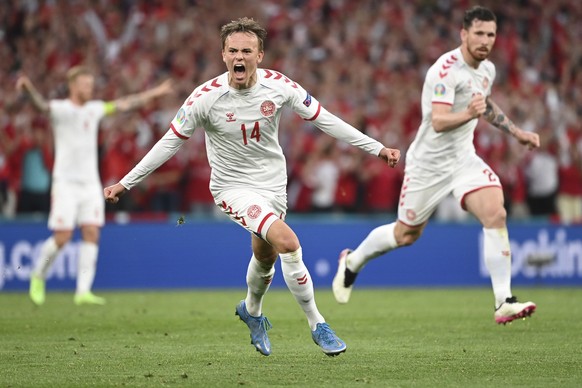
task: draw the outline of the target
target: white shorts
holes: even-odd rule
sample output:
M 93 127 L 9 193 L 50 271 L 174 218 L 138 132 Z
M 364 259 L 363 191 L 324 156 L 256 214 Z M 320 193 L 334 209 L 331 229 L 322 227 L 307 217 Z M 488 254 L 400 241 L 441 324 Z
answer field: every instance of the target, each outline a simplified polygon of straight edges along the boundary
M 449 174 L 426 176 L 428 175 L 415 173 L 416 167 L 407 168 L 401 190 L 398 209 L 398 219 L 403 223 L 410 226 L 420 225 L 428 220 L 440 202 L 451 193 L 459 202 L 461 207 L 465 209 L 464 199 L 467 194 L 488 187 L 502 187 L 498 177 L 488 165 L 477 155 L 471 154 L 465 159 L 463 164 Z
M 278 219 L 284 220 L 287 208 L 286 194 L 278 194 L 266 191 L 258 192 L 256 190 L 238 189 L 231 189 L 217 192 L 214 196 L 216 205 L 232 220 L 259 237 L 267 241 L 266 236 L 271 225 Z
M 53 182 L 51 189 L 51 206 L 48 223 L 49 229 L 58 231 L 73 230 L 76 226 L 93 225 L 100 227 L 103 226 L 105 217 L 105 202 L 100 184 L 96 184 L 61 182 Z

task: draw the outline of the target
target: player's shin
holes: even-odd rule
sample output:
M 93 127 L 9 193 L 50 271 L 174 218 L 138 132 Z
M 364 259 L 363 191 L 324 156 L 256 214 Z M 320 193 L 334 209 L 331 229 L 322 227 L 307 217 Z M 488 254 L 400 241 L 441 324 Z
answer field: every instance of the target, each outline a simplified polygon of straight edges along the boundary
M 512 296 L 510 287 L 511 279 L 511 254 L 507 228 L 493 229 L 483 228 L 484 235 L 483 244 L 483 251 L 484 261 L 490 275 L 495 299 L 495 306 L 498 307 L 508 298 Z
M 261 315 L 263 298 L 270 286 L 275 272 L 275 268 L 274 264 L 266 264 L 258 261 L 254 255 L 253 255 L 250 260 L 247 271 L 246 278 L 248 289 L 245 301 L 247 311 L 252 316 L 257 317 Z
M 289 253 L 280 254 L 282 271 L 284 276 L 284 279 L 289 289 L 305 313 L 311 330 L 315 330 L 317 323 L 325 322 L 323 316 L 319 313 L 315 301 L 313 283 L 309 272 L 302 260 L 302 251 L 301 247 L 297 250 Z
M 50 268 L 56 257 L 58 255 L 59 249 L 54 238 L 55 237 L 50 236 L 43 244 L 41 248 L 39 257 L 34 269 L 32 276 L 42 279 L 45 279 L 49 268 Z
M 346 267 L 351 271 L 355 273 L 360 272 L 369 261 L 390 251 L 398 247 L 394 233 L 396 222 L 389 224 L 380 226 L 372 230 L 356 249 L 349 254 L 346 264 Z
M 79 253 L 76 294 L 79 295 L 83 295 L 91 291 L 96 271 L 96 267 L 98 252 L 98 248 L 97 244 L 88 242 L 83 242 L 80 244 Z

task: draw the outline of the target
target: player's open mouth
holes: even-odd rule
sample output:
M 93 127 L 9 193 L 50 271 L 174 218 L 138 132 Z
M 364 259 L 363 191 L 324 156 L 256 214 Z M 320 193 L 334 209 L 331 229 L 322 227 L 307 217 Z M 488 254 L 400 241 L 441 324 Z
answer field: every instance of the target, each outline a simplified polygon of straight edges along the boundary
M 235 64 L 234 67 L 234 73 L 240 76 L 241 75 L 243 75 L 245 71 L 245 66 L 241 64 Z

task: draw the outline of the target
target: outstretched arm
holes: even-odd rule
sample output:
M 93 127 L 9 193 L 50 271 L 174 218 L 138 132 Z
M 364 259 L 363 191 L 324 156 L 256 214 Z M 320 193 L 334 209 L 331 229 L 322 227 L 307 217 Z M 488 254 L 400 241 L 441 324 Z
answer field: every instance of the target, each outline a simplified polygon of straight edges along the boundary
M 487 98 L 486 103 L 486 109 L 483 116 L 489 123 L 516 138 L 521 144 L 525 145 L 530 149 L 538 148 L 540 145 L 539 135 L 535 133 L 525 131 L 516 126 L 501 109 L 491 98 Z
M 394 167 L 398 162 L 400 158 L 400 151 L 396 149 L 385 148 L 381 143 L 361 132 L 352 126 L 326 110 L 322 107 L 320 113 L 314 123 L 319 129 L 331 136 L 344 141 L 369 153 L 377 156 L 384 160 L 390 167 Z
M 34 86 L 30 80 L 26 75 L 22 75 L 18 77 L 16 84 L 16 90 L 23 91 L 31 97 L 33 105 L 40 111 L 44 113 L 49 112 L 49 104 L 47 100 L 42 96 Z
M 169 94 L 173 91 L 173 84 L 172 80 L 168 79 L 156 87 L 143 92 L 123 97 L 113 101 L 116 111 L 125 112 L 144 106 L 153 99 Z
M 170 129 L 152 148 L 136 166 L 119 182 L 104 189 L 104 196 L 107 202 L 113 203 L 117 203 L 120 197 L 128 190 L 135 186 L 173 156 L 183 144 L 185 140 L 178 138 Z

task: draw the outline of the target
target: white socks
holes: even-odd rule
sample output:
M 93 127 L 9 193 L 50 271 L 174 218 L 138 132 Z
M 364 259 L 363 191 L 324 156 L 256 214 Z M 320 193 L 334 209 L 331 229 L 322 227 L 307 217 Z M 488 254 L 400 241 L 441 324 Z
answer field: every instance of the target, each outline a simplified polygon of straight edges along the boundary
M 396 222 L 389 224 L 380 226 L 372 230 L 364 240 L 360 244 L 357 248 L 348 255 L 346 266 L 351 271 L 356 273 L 361 271 L 367 262 L 394 249 L 398 247 L 394 233 Z
M 316 324 L 326 322 L 318 310 L 315 302 L 314 289 L 311 277 L 308 270 L 304 264 L 302 258 L 302 247 L 291 253 L 280 254 L 282 271 L 284 276 L 284 279 L 289 289 L 305 313 L 310 327 L 312 331 L 316 329 Z
M 483 228 L 484 235 L 483 248 L 484 262 L 490 274 L 495 300 L 495 308 L 499 307 L 507 298 L 512 296 L 510 287 L 511 279 L 511 254 L 507 228 L 497 229 L 491 229 Z
M 77 275 L 76 295 L 81 295 L 90 291 L 92 287 L 96 271 L 96 266 L 98 251 L 98 246 L 94 243 L 84 242 L 80 242 Z
M 48 271 L 55 259 L 60 249 L 57 245 L 55 239 L 51 236 L 44 242 L 41 248 L 39 257 L 32 274 L 32 276 L 38 277 L 42 279 L 45 279 Z
M 272 281 L 275 271 L 274 265 L 264 264 L 257 260 L 253 254 L 249 263 L 247 271 L 246 279 L 248 287 L 247 295 L 245 302 L 247 310 L 251 316 L 259 317 L 262 312 L 262 305 L 263 297 L 268 290 Z

